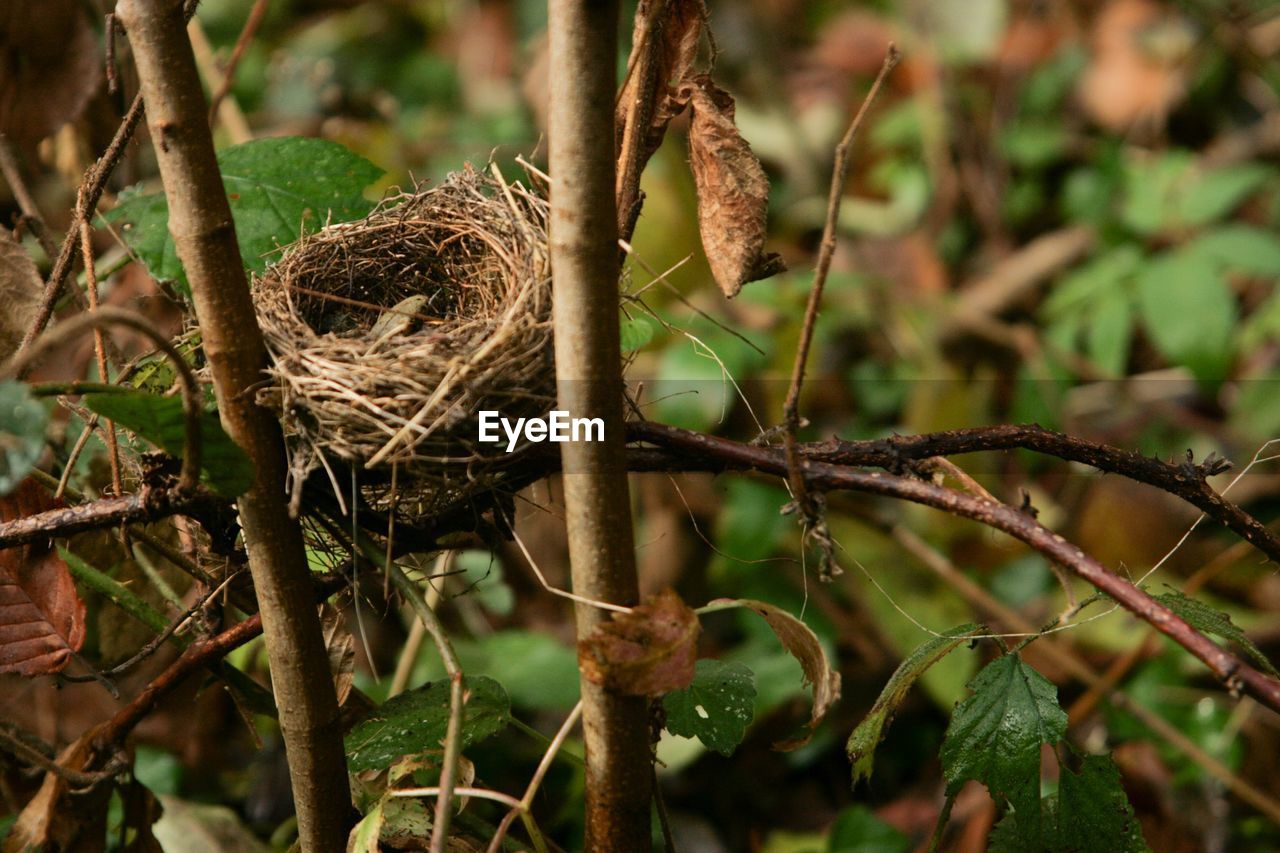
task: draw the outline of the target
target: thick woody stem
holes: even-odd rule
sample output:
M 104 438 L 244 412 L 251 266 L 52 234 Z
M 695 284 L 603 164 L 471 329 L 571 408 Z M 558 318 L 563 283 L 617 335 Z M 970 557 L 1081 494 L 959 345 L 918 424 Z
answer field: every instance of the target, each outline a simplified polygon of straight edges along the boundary
M 311 852 L 344 849 L 351 809 L 337 704 L 312 591 L 300 527 L 287 511 L 284 484 L 286 465 L 279 426 L 267 411 L 256 406 L 250 388 L 260 381 L 266 358 L 207 121 L 207 110 L 179 0 L 123 0 L 116 9 L 129 34 L 169 208 L 169 228 L 190 284 L 222 421 L 231 437 L 248 453 L 255 467 L 254 485 L 237 501 L 247 555 L 257 594 L 289 765 L 302 848 Z
M 549 11 L 551 102 L 549 121 L 550 172 L 554 183 L 551 200 L 550 244 L 554 286 L 555 355 L 560 407 L 582 417 L 601 417 L 606 426 L 604 442 L 562 443 L 567 528 L 574 592 L 585 598 L 623 605 L 636 604 L 638 592 L 627 479 L 620 354 L 614 123 L 617 3 L 591 0 L 551 0 Z M 651 768 L 646 700 L 614 694 L 586 679 L 582 681 L 584 738 L 586 747 L 586 850 L 649 850 Z M 589 635 L 608 615 L 594 606 L 577 606 L 578 637 Z

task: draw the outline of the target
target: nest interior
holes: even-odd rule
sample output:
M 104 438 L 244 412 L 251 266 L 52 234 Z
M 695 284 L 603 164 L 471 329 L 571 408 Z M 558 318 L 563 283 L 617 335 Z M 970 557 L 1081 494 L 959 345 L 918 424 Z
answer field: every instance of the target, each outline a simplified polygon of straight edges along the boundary
M 411 500 L 417 512 L 478 487 L 491 487 L 522 455 L 499 445 L 477 443 L 479 410 L 497 410 L 507 417 L 541 416 L 552 408 L 555 397 L 546 203 L 534 192 L 469 168 L 432 187 L 389 197 L 363 220 L 329 226 L 295 244 L 254 283 L 255 304 L 271 359 L 271 385 L 259 392 L 259 402 L 278 411 L 291 449 L 290 485 L 296 510 L 305 478 L 321 465 L 339 490 L 333 459 L 355 469 L 398 472 L 396 494 L 377 486 L 368 497 L 374 505 Z

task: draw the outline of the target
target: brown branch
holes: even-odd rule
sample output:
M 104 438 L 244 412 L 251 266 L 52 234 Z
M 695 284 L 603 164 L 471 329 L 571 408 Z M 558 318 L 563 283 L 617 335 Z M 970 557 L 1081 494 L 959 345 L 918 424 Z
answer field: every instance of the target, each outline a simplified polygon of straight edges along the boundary
M 265 15 L 270 0 L 256 0 L 248 15 L 222 73 L 222 79 L 210 100 L 208 120 L 211 127 L 214 124 L 221 104 L 228 94 L 234 82 L 234 76 L 239 63 Z
M 807 526 L 814 521 L 814 510 L 807 498 L 805 481 L 798 473 L 798 457 L 796 445 L 796 434 L 800 426 L 799 401 L 819 308 L 836 247 L 836 230 L 849 167 L 849 157 L 855 137 L 886 78 L 899 61 L 900 55 L 895 45 L 890 43 L 880 70 L 862 103 L 836 147 L 823 233 L 812 286 L 808 299 L 798 342 L 788 391 L 784 405 L 784 446 L 791 473 L 788 478 L 792 494 Z
M 132 495 L 107 498 L 75 506 L 55 509 L 0 523 L 0 549 L 56 538 L 64 538 L 82 532 L 130 523 L 155 521 L 174 515 L 199 515 L 228 506 L 225 500 L 202 489 L 190 491 L 145 488 Z
M 253 461 L 254 485 L 237 502 L 249 564 L 259 604 L 290 771 L 302 848 L 317 851 L 344 849 L 349 825 L 350 801 L 337 702 L 311 586 L 301 529 L 286 507 L 284 446 L 278 423 L 245 392 L 260 381 L 266 357 L 207 120 L 205 102 L 180 3 L 169 0 L 121 0 L 116 9 L 130 37 L 169 210 L 169 229 L 189 281 L 223 425 Z
M 78 193 L 78 201 L 70 227 L 58 253 L 35 317 L 18 348 L 20 352 L 29 347 L 48 325 L 74 264 L 79 238 L 79 224 L 91 220 L 109 178 L 125 152 L 128 142 L 144 113 L 142 94 L 138 94 L 135 98 L 104 153 L 87 172 Z
M 27 223 L 42 249 L 49 258 L 54 258 L 55 249 L 47 225 L 41 215 L 38 207 L 23 177 L 16 150 L 6 135 L 0 134 L 0 172 L 4 177 L 15 199 L 18 203 L 23 219 Z
M 1052 561 L 1057 562 L 1178 643 L 1204 663 L 1233 693 L 1242 689 L 1268 707 L 1280 712 L 1280 682 L 1269 678 L 1221 648 L 1141 590 L 1111 572 L 1081 550 L 1018 509 L 914 479 L 885 472 L 860 471 L 846 464 L 834 464 L 804 457 L 799 466 L 808 486 L 820 490 L 850 490 L 911 501 L 976 521 L 1016 537 Z M 772 447 L 754 446 L 656 424 L 635 424 L 632 437 L 658 442 L 705 466 L 716 463 L 723 469 L 751 470 L 787 477 L 790 471 L 784 452 Z M 930 451 L 928 456 L 945 454 Z
M 558 406 L 580 417 L 600 417 L 605 425 L 604 441 L 563 443 L 564 497 L 573 590 L 582 597 L 619 605 L 634 605 L 639 597 L 626 468 L 618 313 L 618 235 L 615 175 L 614 112 L 618 3 L 614 0 L 551 0 L 549 7 L 550 80 L 549 157 L 551 179 L 550 250 L 554 293 L 553 310 Z M 649 849 L 651 764 L 646 699 L 611 693 L 584 677 L 581 682 L 586 756 L 585 849 L 628 851 Z M 576 608 L 577 636 L 587 637 L 608 615 L 600 608 L 579 604 Z

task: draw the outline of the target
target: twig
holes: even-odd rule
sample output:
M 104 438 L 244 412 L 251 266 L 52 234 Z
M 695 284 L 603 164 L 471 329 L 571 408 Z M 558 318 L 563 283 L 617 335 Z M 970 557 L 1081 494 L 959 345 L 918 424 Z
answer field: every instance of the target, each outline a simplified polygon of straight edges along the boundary
M 61 324 L 51 332 L 20 351 L 3 369 L 3 375 L 22 376 L 39 357 L 49 350 L 76 337 L 91 328 L 98 329 L 108 325 L 122 325 L 142 333 L 173 363 L 181 385 L 184 415 L 184 449 L 179 484 L 179 490 L 193 490 L 198 485 L 202 451 L 200 417 L 204 406 L 199 384 L 192 370 L 172 343 L 143 316 L 132 311 L 109 306 L 87 313 L 81 314 Z
M 99 773 L 85 773 L 65 767 L 28 741 L 36 738 L 5 723 L 0 725 L 0 751 L 7 752 L 25 763 L 61 777 L 74 788 L 87 789 L 97 785 L 107 774 Z
M 227 82 L 227 78 L 219 70 L 215 61 L 212 47 L 198 18 L 192 17 L 188 23 L 187 32 L 201 78 L 210 90 L 222 88 Z M 216 114 L 211 108 L 209 112 L 210 118 L 216 115 L 227 132 L 233 144 L 240 144 L 252 140 L 252 133 L 244 116 L 234 98 L 225 98 L 220 101 Z M 213 127 L 213 120 L 208 124 Z
M 85 270 L 89 309 L 95 312 L 99 309 L 98 284 L 95 268 L 90 225 L 82 220 L 80 226 L 82 260 Z M 115 423 L 109 419 L 105 420 L 113 489 L 116 496 L 124 493 L 120 464 L 120 458 Z M 99 381 L 106 383 L 110 381 L 107 363 L 102 326 L 95 326 L 94 331 L 94 345 Z
M 114 11 L 107 13 L 105 17 L 105 69 L 108 94 L 114 97 L 119 90 L 118 70 L 116 66 L 116 32 L 118 24 Z
M 420 619 L 415 618 L 401 653 L 387 695 L 388 699 L 398 695 L 406 689 L 426 633 L 425 623 Z M 440 577 L 447 574 L 455 552 L 447 550 L 440 552 L 431 576 Z M 440 600 L 440 590 L 428 580 L 425 598 L 425 605 L 434 612 Z M 385 558 L 385 565 L 392 565 L 391 557 L 389 553 Z M 384 573 L 384 577 L 390 579 L 389 573 Z
M 461 749 L 461 729 L 465 712 L 463 697 L 463 673 L 451 644 L 433 609 L 428 607 L 420 588 L 407 578 L 397 565 L 388 564 L 383 567 L 393 583 L 414 609 L 426 630 L 434 641 L 450 681 L 450 711 L 445 740 L 443 761 L 430 849 L 434 853 L 445 853 L 450 821 L 452 816 L 451 805 L 458 769 L 458 761 Z
M 223 69 L 221 81 L 210 99 L 209 122 L 211 126 L 219 113 L 220 104 L 229 92 L 234 81 L 234 76 L 239 63 L 265 15 L 270 0 L 256 0 L 248 15 L 231 53 Z
M 503 819 L 489 845 L 488 853 L 497 853 L 508 830 L 516 817 L 528 815 L 532 808 L 534 798 L 555 757 L 582 714 L 582 702 L 578 701 L 549 744 L 522 798 Z M 537 847 L 541 840 L 541 834 L 530 834 Z
M 849 156 L 856 134 L 888 75 L 900 60 L 900 54 L 894 44 L 890 43 L 880 70 L 862 103 L 836 147 L 823 234 L 816 265 L 813 284 L 809 294 L 787 395 L 784 404 L 784 445 L 788 467 L 787 478 L 793 499 L 807 530 L 819 523 L 817 508 L 810 501 L 800 468 L 796 444 L 796 434 L 800 427 L 799 402 L 810 348 L 825 285 L 836 247 L 836 230 L 849 167 Z
M 25 351 L 44 330 L 51 318 L 65 283 L 72 269 L 79 239 L 79 224 L 91 219 L 111 174 L 126 150 L 127 144 L 144 113 L 142 97 L 140 93 L 134 99 L 106 150 L 87 172 L 77 196 L 78 201 L 71 225 L 57 255 L 34 319 L 19 347 L 19 352 Z
M 0 134 L 0 169 L 21 211 L 23 218 L 31 229 L 43 251 L 51 260 L 54 256 L 55 250 L 47 225 L 41 215 L 38 207 L 23 177 L 17 154 L 11 142 L 4 134 Z

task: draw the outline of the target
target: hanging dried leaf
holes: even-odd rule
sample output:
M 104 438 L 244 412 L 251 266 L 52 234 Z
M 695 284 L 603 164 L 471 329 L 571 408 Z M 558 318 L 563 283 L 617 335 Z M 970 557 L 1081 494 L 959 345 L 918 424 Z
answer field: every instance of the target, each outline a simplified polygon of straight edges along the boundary
M 769 277 L 785 270 L 781 256 L 764 252 L 769 184 L 760 162 L 734 124 L 735 106 L 733 98 L 704 75 L 683 87 L 693 108 L 689 138 L 691 164 L 697 190 L 699 225 L 703 246 L 715 280 L 726 297 L 735 297 L 745 283 Z
M 626 613 L 615 614 L 612 620 L 601 624 L 579 643 L 579 665 L 588 679 L 613 691 L 627 695 L 656 697 L 690 685 L 694 675 L 700 627 L 697 616 L 672 590 L 666 590 Z
M 72 653 L 79 650 L 85 639 L 85 606 L 78 596 L 68 567 L 48 541 L 0 550 L 0 673 L 16 673 L 30 677 L 58 672 L 65 666 Z M 42 486 L 28 478 L 12 494 L 0 499 L 0 520 L 9 521 L 60 506 Z
M 0 132 L 25 145 L 35 144 L 81 114 L 100 83 L 103 65 L 96 36 L 81 0 L 8 0 L 0 5 L 0 66 L 6 70 L 0 78 Z
M 320 617 L 325 646 L 329 661 L 330 668 L 334 681 L 338 704 L 344 704 L 352 689 L 355 654 L 355 642 L 341 612 L 331 604 L 325 603 L 320 606 Z
M 732 600 L 724 599 L 713 603 L 725 607 L 743 607 L 754 611 L 767 622 L 786 650 L 801 664 L 805 684 L 812 686 L 813 704 L 809 721 L 803 734 L 774 744 L 774 749 L 785 751 L 794 750 L 808 743 L 814 730 L 840 695 L 840 674 L 831 668 L 824 649 L 813 631 L 800 619 L 768 603 L 756 600 L 742 599 Z
M 6 307 L 0 314 L 0 364 L 6 362 L 15 352 L 36 311 L 43 286 L 37 267 L 23 246 L 13 239 L 7 230 L 0 229 L 0 303 Z
M 681 86 L 692 75 L 708 12 L 703 0 L 668 0 L 657 15 L 654 0 L 642 0 L 637 9 L 629 65 L 632 70 L 618 99 L 616 115 L 617 139 L 625 146 L 631 121 L 643 122 L 643 128 L 636 138 L 638 144 L 635 152 L 634 175 L 638 176 L 654 152 L 660 147 L 669 123 L 684 110 L 689 98 Z M 650 75 L 643 74 L 646 56 L 650 59 Z M 625 172 L 629 153 L 625 150 L 621 153 Z

